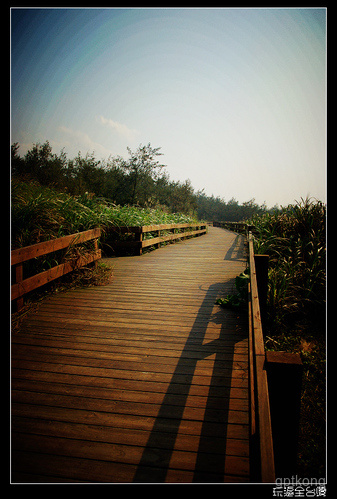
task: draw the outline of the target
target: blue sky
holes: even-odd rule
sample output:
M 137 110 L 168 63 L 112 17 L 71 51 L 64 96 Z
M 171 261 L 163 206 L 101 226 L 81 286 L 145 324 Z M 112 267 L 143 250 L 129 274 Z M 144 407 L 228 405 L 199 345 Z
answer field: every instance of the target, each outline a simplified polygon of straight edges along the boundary
M 92 151 L 97 158 L 120 155 L 127 158 L 127 146 L 134 150 L 142 143 L 161 148 L 163 162 L 172 181 L 190 179 L 195 190 L 204 189 L 206 194 L 219 196 L 227 201 L 233 197 L 242 202 L 254 198 L 259 203 L 285 205 L 308 195 L 326 201 L 326 9 L 167 9 L 13 9 L 11 16 L 11 141 L 20 143 L 20 153 L 24 154 L 35 143 L 48 140 L 57 154 L 63 147 L 69 158 Z

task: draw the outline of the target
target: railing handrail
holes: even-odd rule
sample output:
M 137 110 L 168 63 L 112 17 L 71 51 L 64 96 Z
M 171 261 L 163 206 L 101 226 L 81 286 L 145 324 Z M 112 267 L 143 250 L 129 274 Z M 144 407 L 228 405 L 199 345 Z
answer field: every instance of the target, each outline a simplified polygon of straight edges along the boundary
M 99 238 L 101 234 L 101 229 L 97 228 L 85 231 L 38 243 L 20 248 L 11 251 L 11 265 L 15 265 L 37 257 L 42 256 L 67 247 L 73 244 L 78 244 L 94 239 Z
M 117 231 L 135 233 L 141 233 L 152 232 L 160 230 L 165 230 L 185 228 L 191 227 L 207 227 L 207 222 L 201 222 L 197 223 L 193 222 L 194 223 L 181 223 L 159 224 L 150 225 L 136 226 L 113 226 L 108 229 Z
M 216 227 L 227 228 L 230 230 L 234 230 L 234 231 L 238 229 L 241 230 L 246 230 L 247 224 L 246 222 L 239 222 L 217 221 L 213 221 L 213 226 Z
M 267 375 L 265 367 L 265 352 L 259 298 L 254 254 L 253 237 L 250 231 L 248 233 L 248 242 L 249 248 L 248 257 L 250 272 L 249 315 L 251 332 L 249 349 L 251 354 L 250 359 L 253 363 L 250 373 L 254 378 L 250 384 L 253 412 L 251 416 L 251 436 L 255 441 L 257 436 L 258 449 L 261 481 L 265 483 L 275 483 L 275 471 L 274 456 L 268 386 Z
M 97 241 L 101 234 L 101 229 L 97 228 L 86 231 L 69 235 L 17 249 L 11 250 L 11 264 L 15 269 L 15 282 L 11 287 L 11 300 L 17 300 L 17 310 L 22 308 L 24 295 L 63 275 L 101 258 L 101 251 L 98 247 Z M 55 266 L 47 270 L 24 279 L 23 278 L 23 263 L 35 258 L 75 245 L 85 242 L 90 240 L 94 240 L 94 251 L 88 255 L 80 255 L 72 260 Z

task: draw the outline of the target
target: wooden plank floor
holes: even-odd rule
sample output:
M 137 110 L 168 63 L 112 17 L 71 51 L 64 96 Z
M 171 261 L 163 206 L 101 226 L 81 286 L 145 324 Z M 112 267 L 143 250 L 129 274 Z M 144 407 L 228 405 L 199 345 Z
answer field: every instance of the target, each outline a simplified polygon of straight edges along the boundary
M 210 227 L 207 235 L 164 247 L 140 257 L 126 257 L 109 260 L 114 266 L 114 276 L 110 285 L 69 291 L 52 296 L 44 301 L 36 312 L 28 315 L 19 332 L 12 336 L 12 483 L 50 483 L 65 482 L 108 483 L 190 483 L 249 482 L 248 401 L 248 345 L 246 317 L 238 317 L 236 312 L 225 310 L 214 304 L 216 299 L 234 290 L 234 279 L 246 266 L 244 238 L 222 229 Z

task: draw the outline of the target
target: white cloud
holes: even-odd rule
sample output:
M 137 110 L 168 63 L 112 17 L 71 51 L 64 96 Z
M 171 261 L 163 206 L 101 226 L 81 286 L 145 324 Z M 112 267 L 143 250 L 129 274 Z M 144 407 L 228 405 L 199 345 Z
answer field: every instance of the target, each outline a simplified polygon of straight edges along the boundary
M 94 152 L 99 156 L 107 158 L 111 154 L 111 150 L 108 149 L 101 144 L 92 140 L 88 134 L 79 130 L 74 130 L 70 128 L 63 126 L 59 126 L 57 129 L 69 138 L 69 140 L 63 140 L 63 144 L 67 150 L 69 146 L 72 149 L 70 154 L 77 154 L 79 151 L 83 154 Z
M 99 116 L 98 119 L 100 123 L 110 128 L 116 132 L 121 136 L 125 138 L 130 141 L 135 139 L 135 137 L 140 133 L 137 130 L 128 128 L 125 124 L 122 124 L 116 121 L 106 118 L 102 116 Z

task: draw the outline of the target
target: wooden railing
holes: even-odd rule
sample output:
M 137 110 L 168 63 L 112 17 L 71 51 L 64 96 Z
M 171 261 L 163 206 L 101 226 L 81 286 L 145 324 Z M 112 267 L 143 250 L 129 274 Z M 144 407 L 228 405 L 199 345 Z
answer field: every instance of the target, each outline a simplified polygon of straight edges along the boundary
M 300 354 L 291 352 L 275 351 L 271 352 L 265 351 L 263 333 L 263 326 L 266 314 L 266 310 L 268 286 L 268 255 L 255 255 L 253 237 L 256 233 L 255 227 L 241 222 L 213 222 L 213 225 L 245 234 L 248 241 L 248 263 L 250 270 L 250 280 L 248 289 L 249 305 L 248 309 L 249 327 L 249 376 L 250 410 L 251 473 L 253 481 L 270 482 L 275 482 L 275 476 L 291 476 L 297 472 L 298 443 L 300 422 L 301 396 L 301 390 L 303 367 Z M 287 399 L 287 404 L 282 403 Z
M 268 483 L 275 483 L 275 466 L 271 414 L 270 407 L 266 357 L 262 327 L 261 308 L 265 306 L 266 296 L 265 289 L 267 282 L 268 255 L 255 255 L 252 230 L 254 227 L 243 222 L 213 222 L 213 226 L 245 234 L 248 240 L 248 263 L 250 271 L 250 279 L 248 289 L 249 348 L 249 377 L 250 411 L 251 471 L 253 480 Z
M 160 247 L 158 246 L 164 242 L 171 242 L 175 240 L 202 235 L 207 232 L 207 223 L 186 223 L 184 224 L 166 224 L 126 227 L 116 227 L 113 231 L 118 235 L 126 234 L 133 235 L 134 233 L 134 239 L 123 241 L 117 240 L 111 245 L 116 249 L 122 249 L 131 250 L 134 254 L 141 255 L 143 249 L 152 246 Z M 148 237 L 150 232 L 152 237 Z M 165 231 L 165 235 L 161 233 Z
M 252 233 L 248 231 L 248 237 L 249 253 L 248 257 L 250 272 L 250 280 L 248 293 L 249 297 L 248 315 L 249 317 L 249 371 L 250 393 L 250 405 L 251 423 L 250 434 L 252 445 L 252 455 L 257 458 L 257 464 L 256 468 L 259 481 L 270 483 L 275 483 L 275 469 L 271 419 L 268 383 L 266 365 L 266 359 L 262 327 L 260 304 Z
M 101 234 L 101 229 L 96 228 L 91 230 L 86 231 L 39 243 L 29 246 L 17 249 L 11 251 L 11 264 L 15 270 L 15 282 L 11 287 L 11 300 L 16 300 L 17 310 L 23 307 L 23 298 L 27 293 L 36 289 L 45 284 L 66 274 L 87 264 L 95 261 L 101 258 L 101 251 L 98 247 L 98 239 Z M 23 263 L 35 258 L 52 253 L 59 250 L 71 247 L 91 240 L 94 240 L 94 251 L 83 253 L 78 252 L 75 258 L 60 264 L 40 273 L 24 279 L 23 272 Z
M 246 234 L 247 227 L 247 223 L 243 222 L 227 222 L 225 221 L 221 222 L 213 221 L 213 225 L 214 227 L 218 227 L 237 232 L 242 232 Z
M 17 311 L 23 307 L 23 296 L 47 283 L 64 275 L 89 263 L 94 262 L 101 258 L 101 251 L 98 247 L 98 239 L 101 235 L 101 229 L 94 229 L 63 237 L 21 248 L 12 250 L 11 255 L 11 264 L 14 268 L 15 273 L 14 282 L 11 287 L 11 299 L 16 301 Z M 116 244 L 120 247 L 125 247 L 133 249 L 140 256 L 144 247 L 157 246 L 164 242 L 169 242 L 180 239 L 201 235 L 207 232 L 206 224 L 188 224 L 168 224 L 128 227 L 119 227 L 114 230 L 119 234 L 134 234 L 134 241 L 117 241 Z M 66 262 L 55 266 L 47 270 L 24 279 L 23 270 L 23 264 L 29 260 L 86 242 L 91 240 L 94 240 L 94 251 L 83 254 L 78 253 L 76 257 Z M 161 231 L 166 232 L 161 235 Z M 152 236 L 148 238 L 150 232 Z

